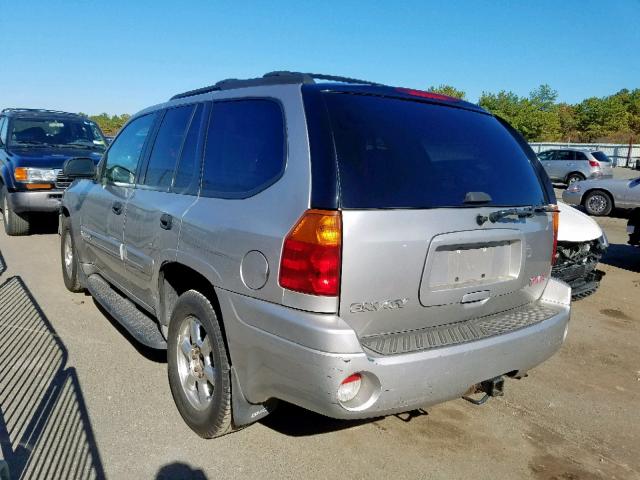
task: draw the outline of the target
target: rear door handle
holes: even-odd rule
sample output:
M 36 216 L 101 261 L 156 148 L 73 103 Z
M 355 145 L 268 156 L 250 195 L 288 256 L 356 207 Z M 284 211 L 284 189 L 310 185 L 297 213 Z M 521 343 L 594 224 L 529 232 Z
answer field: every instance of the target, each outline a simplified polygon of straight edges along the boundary
M 123 206 L 121 202 L 114 202 L 112 205 L 112 210 L 114 214 L 119 215 L 121 214 L 123 210 Z
M 171 230 L 172 226 L 172 216 L 169 214 L 165 213 L 161 215 L 160 220 L 160 224 L 161 228 L 167 230 Z

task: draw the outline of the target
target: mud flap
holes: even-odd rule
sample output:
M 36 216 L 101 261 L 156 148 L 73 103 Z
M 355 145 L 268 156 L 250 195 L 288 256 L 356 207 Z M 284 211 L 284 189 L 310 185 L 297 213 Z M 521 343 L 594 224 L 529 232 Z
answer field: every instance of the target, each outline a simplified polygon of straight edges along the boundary
M 235 368 L 231 366 L 232 392 L 232 412 L 233 422 L 235 427 L 245 426 L 258 421 L 265 417 L 275 409 L 277 405 L 277 400 L 270 400 L 263 404 L 253 404 L 248 402 L 243 394 Z

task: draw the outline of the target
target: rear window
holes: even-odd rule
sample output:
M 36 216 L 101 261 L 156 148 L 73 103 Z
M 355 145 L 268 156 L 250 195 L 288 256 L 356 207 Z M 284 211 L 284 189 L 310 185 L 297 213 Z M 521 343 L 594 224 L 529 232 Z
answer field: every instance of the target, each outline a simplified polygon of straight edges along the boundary
M 483 192 L 489 194 L 492 200 L 488 205 L 503 206 L 531 205 L 544 203 L 543 190 L 531 164 L 525 153 L 509 132 L 492 116 L 462 109 L 419 102 L 362 95 L 325 92 L 324 96 L 333 132 L 338 163 L 341 204 L 342 208 L 428 208 L 473 206 L 464 203 L 467 192 Z
M 591 152 L 592 156 L 596 158 L 598 161 L 605 162 L 611 162 L 611 160 L 605 153 L 600 151 L 595 151 L 597 152 Z

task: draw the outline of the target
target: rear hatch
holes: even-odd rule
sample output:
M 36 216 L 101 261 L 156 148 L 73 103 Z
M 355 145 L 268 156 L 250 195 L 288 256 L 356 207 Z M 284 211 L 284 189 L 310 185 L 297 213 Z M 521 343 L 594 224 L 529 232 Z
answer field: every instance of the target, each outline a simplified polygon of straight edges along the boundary
M 551 266 L 553 231 L 551 215 L 538 212 L 529 217 L 506 215 L 494 222 L 481 218 L 500 210 L 545 204 L 548 200 L 531 161 L 513 136 L 493 117 L 477 110 L 462 108 L 456 101 L 431 103 L 421 98 L 412 99 L 327 91 L 322 94 L 329 114 L 338 166 L 339 193 L 343 222 L 343 240 L 340 314 L 361 337 L 374 334 L 402 332 L 432 326 L 450 324 L 515 308 L 539 299 L 547 280 Z
M 609 176 L 609 177 L 613 176 L 613 164 L 611 160 L 604 152 L 600 151 L 595 151 L 590 154 L 600 163 L 600 169 L 602 176 Z

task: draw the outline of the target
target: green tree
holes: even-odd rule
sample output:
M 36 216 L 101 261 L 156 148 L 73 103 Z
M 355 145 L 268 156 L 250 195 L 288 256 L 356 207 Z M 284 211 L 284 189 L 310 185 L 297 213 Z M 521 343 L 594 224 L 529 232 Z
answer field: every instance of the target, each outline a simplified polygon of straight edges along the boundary
M 451 97 L 458 98 L 464 100 L 466 96 L 465 92 L 454 87 L 446 84 L 442 84 L 438 86 L 432 86 L 428 88 L 428 91 L 431 92 L 449 96 Z

